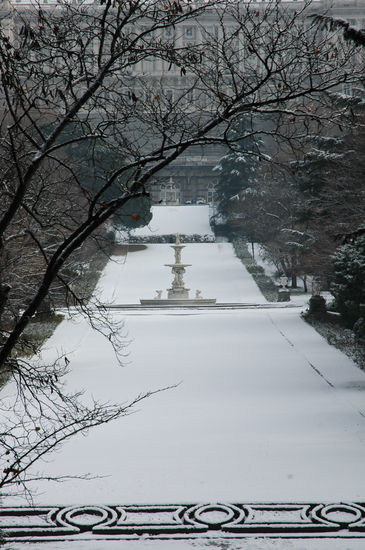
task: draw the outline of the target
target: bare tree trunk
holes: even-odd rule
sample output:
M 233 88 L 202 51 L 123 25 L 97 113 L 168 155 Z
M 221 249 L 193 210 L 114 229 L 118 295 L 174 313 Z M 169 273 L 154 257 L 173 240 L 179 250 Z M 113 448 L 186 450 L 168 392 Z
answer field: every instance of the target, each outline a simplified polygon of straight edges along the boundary
M 305 275 L 307 274 L 303 275 L 303 280 L 304 292 L 307 293 L 308 291 L 307 279 L 307 275 Z

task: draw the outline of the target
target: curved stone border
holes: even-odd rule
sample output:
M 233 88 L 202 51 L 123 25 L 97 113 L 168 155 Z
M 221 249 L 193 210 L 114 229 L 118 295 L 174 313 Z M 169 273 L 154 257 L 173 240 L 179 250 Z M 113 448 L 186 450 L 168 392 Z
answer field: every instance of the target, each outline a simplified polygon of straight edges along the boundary
M 295 538 L 311 537 L 340 538 L 365 538 L 365 503 L 288 503 L 249 504 L 203 503 L 202 504 L 160 505 L 129 505 L 97 506 L 93 505 L 60 507 L 0 507 L 0 529 L 7 541 L 16 540 L 47 540 L 103 539 L 114 538 L 127 539 L 142 536 L 152 538 L 197 538 L 201 537 L 238 538 L 256 536 Z

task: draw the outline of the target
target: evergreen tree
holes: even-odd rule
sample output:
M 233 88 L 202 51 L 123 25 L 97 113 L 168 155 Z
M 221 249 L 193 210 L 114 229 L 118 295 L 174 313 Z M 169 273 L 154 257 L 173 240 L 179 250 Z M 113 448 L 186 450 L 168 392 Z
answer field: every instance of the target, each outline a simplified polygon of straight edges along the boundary
M 344 244 L 338 248 L 334 256 L 334 274 L 331 289 L 335 298 L 335 303 L 338 310 L 347 324 L 351 329 L 361 316 L 361 305 L 365 304 L 365 234 L 363 234 L 353 240 L 353 242 Z
M 214 170 L 219 172 L 219 177 L 215 192 L 218 213 L 229 223 L 232 209 L 232 200 L 239 197 L 240 193 L 249 188 L 255 186 L 259 155 L 258 148 L 259 142 L 254 136 L 251 131 L 246 130 L 247 125 L 243 118 L 231 131 L 231 136 L 235 141 L 235 149 L 231 149 L 229 153 L 222 157 L 218 164 L 215 166 Z
M 363 150 L 365 143 L 365 134 L 362 124 L 362 118 L 358 115 L 357 120 L 358 125 L 346 134 L 342 133 L 338 136 L 311 136 L 310 141 L 311 147 L 299 162 L 292 163 L 295 178 L 300 195 L 300 217 L 305 220 L 313 238 L 311 245 L 311 269 L 313 274 L 321 276 L 324 281 L 330 281 L 333 267 L 333 256 L 340 240 L 353 233 L 363 225 L 363 214 L 365 206 L 365 191 L 363 183 L 365 176 L 365 160 L 363 154 Z
M 94 195 L 102 190 L 105 180 L 123 164 L 123 157 L 119 149 L 115 147 L 111 139 L 102 141 L 89 140 L 79 141 L 69 146 L 66 150 L 73 167 L 73 173 L 82 189 Z M 113 222 L 118 228 L 133 229 L 147 225 L 152 219 L 151 206 L 152 202 L 149 196 L 142 196 L 133 198 L 114 213 Z M 123 177 L 117 177 L 112 185 L 100 194 L 99 203 L 105 204 L 118 197 L 122 191 L 128 192 L 128 187 L 134 176 L 133 171 L 125 172 Z M 71 125 L 67 135 L 68 139 L 78 139 L 86 130 L 81 123 L 77 125 Z

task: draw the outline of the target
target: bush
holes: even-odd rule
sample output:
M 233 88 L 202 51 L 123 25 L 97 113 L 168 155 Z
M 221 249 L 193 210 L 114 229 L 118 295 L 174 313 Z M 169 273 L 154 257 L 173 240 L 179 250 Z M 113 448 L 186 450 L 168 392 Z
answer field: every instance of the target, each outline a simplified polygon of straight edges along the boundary
M 353 329 L 357 338 L 360 340 L 365 340 L 365 318 L 361 317 L 355 322 Z
M 365 304 L 360 304 L 360 316 L 354 325 L 353 329 L 357 339 L 365 343 Z
M 365 303 L 365 235 L 362 235 L 353 242 L 340 246 L 337 250 L 334 256 L 334 275 L 331 290 L 335 298 L 335 303 L 337 310 L 341 315 L 348 327 L 352 328 L 360 317 L 360 312 L 361 304 Z
M 176 236 L 175 234 L 165 235 L 153 235 L 135 236 L 132 234 L 126 237 L 126 242 L 133 243 L 175 243 Z M 215 236 L 207 234 L 205 235 L 196 234 L 192 235 L 188 235 L 180 234 L 180 238 L 182 243 L 206 243 L 215 242 Z
M 327 312 L 325 299 L 321 296 L 312 296 L 309 301 L 309 307 L 308 314 L 310 315 L 314 315 L 320 317 L 324 316 L 325 317 Z
M 251 274 L 254 274 L 258 275 L 262 274 L 262 276 L 265 272 L 263 267 L 259 265 L 253 263 L 251 264 L 247 264 L 246 267 L 247 271 Z

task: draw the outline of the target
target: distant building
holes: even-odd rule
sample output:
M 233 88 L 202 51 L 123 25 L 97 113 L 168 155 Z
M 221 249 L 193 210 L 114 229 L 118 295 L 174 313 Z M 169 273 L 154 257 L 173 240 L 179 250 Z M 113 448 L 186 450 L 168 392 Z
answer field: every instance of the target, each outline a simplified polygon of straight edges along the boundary
M 161 171 L 153 183 L 151 189 L 152 199 L 155 204 L 172 204 L 171 201 L 175 204 L 213 204 L 214 200 L 214 189 L 218 179 L 217 174 L 213 169 L 224 152 L 220 147 L 219 151 L 212 148 L 209 155 L 195 155 L 187 153 L 169 166 L 169 167 Z
M 151 192 L 154 203 L 182 204 L 191 203 L 214 203 L 214 190 L 218 177 L 213 169 L 225 152 L 224 148 L 217 146 L 204 146 L 206 147 L 188 149 L 175 161 L 161 171 L 152 183 Z M 204 109 L 210 110 L 205 103 L 204 91 L 194 88 L 192 77 L 182 73 L 178 67 L 163 60 L 152 57 L 137 63 L 124 79 L 125 96 L 140 98 L 153 90 L 154 83 L 162 89 L 165 100 L 171 102 L 185 94 L 186 98 L 186 109 L 193 102 L 201 107 L 200 116 L 204 116 Z M 182 47 L 201 43 L 207 35 L 218 39 L 219 28 L 215 19 L 215 13 L 208 9 L 201 14 L 198 20 L 193 20 L 174 28 L 163 29 L 164 38 Z M 313 13 L 323 13 L 349 21 L 350 24 L 359 28 L 365 28 L 365 0 L 314 0 L 311 7 Z M 18 14 L 32 5 L 41 5 L 43 9 L 51 9 L 60 4 L 55 0 L 39 0 L 32 2 L 28 0 L 2 0 L 0 7 L 0 16 L 2 20 L 2 26 L 9 29 L 9 34 L 14 33 L 21 22 Z M 298 10 L 305 4 L 301 1 L 282 0 L 286 8 Z M 355 93 L 351 86 L 344 83 L 342 92 L 349 95 Z M 95 9 L 92 0 L 81 3 L 89 9 Z M 264 4 L 264 2 L 257 2 L 258 7 Z M 226 27 L 229 29 L 229 20 Z

